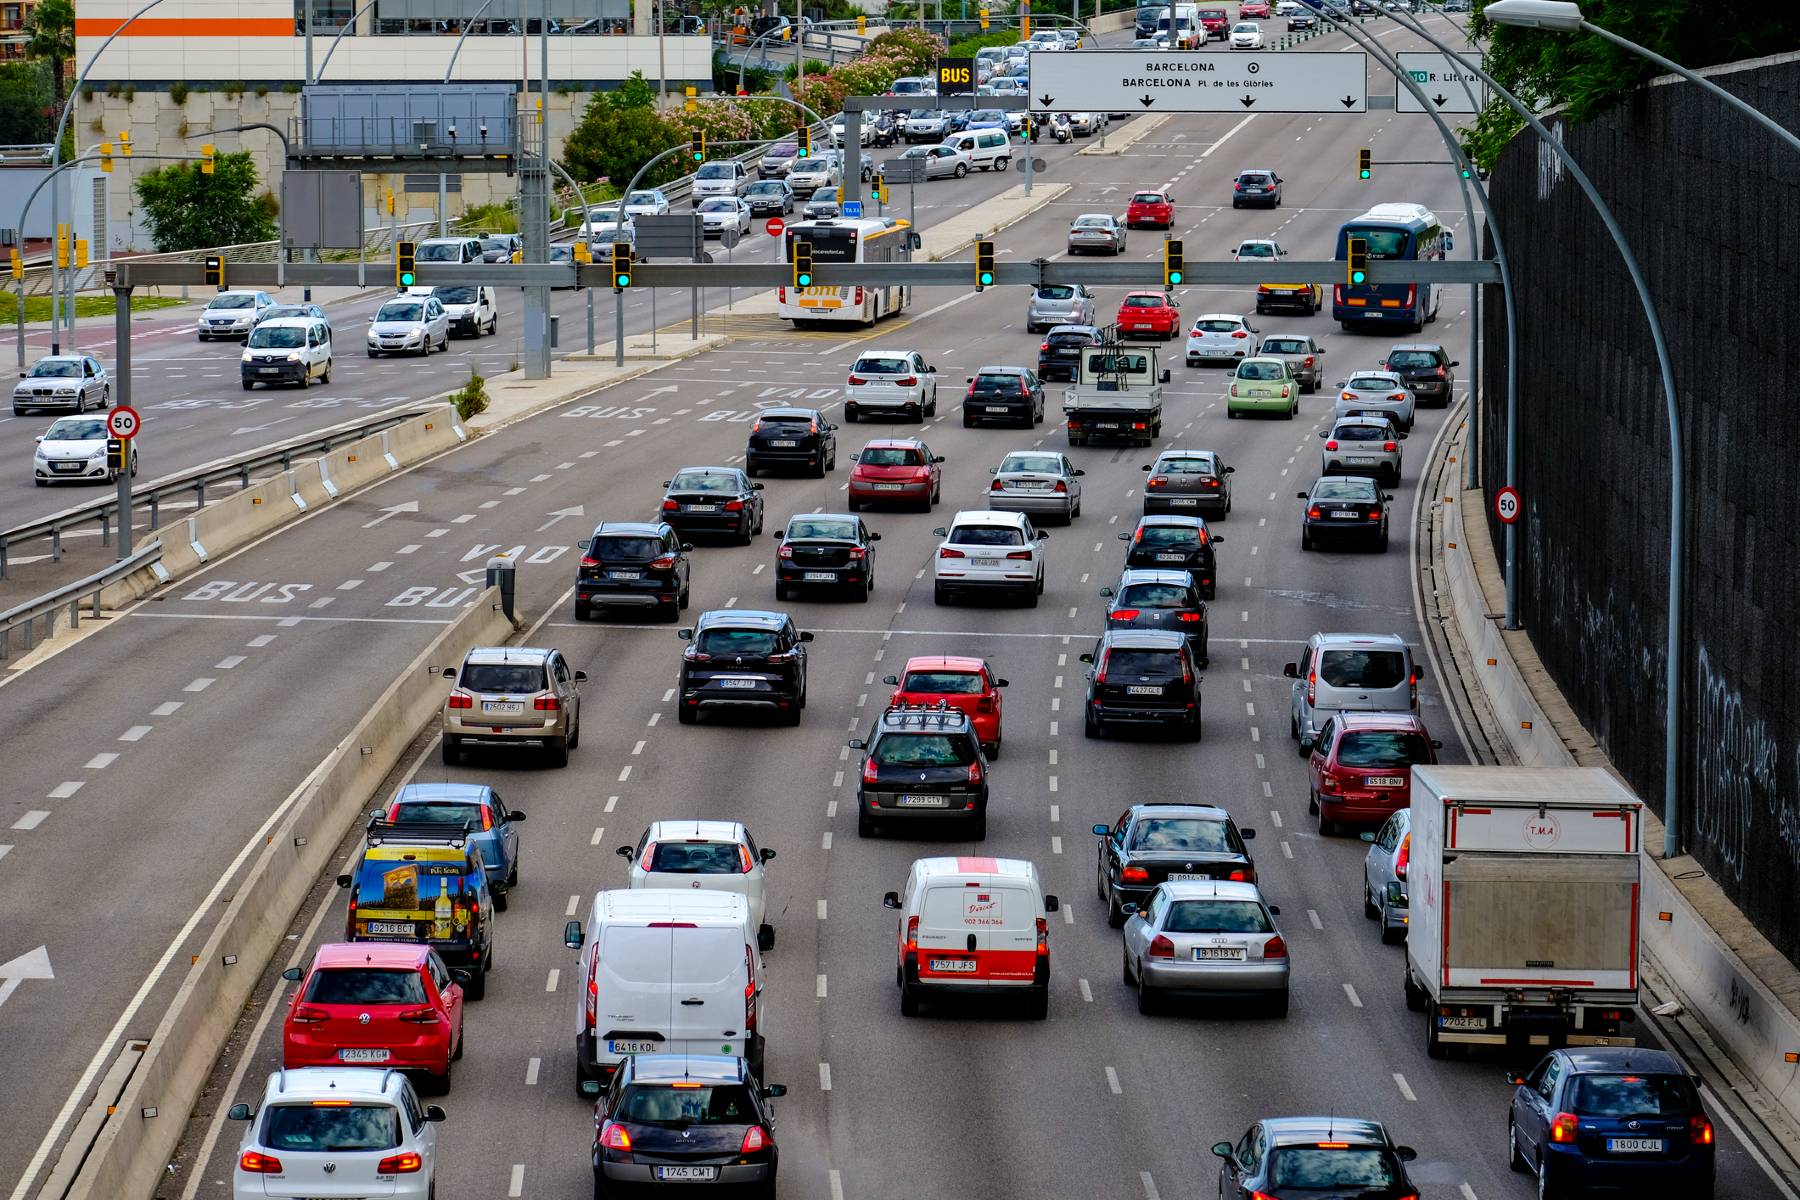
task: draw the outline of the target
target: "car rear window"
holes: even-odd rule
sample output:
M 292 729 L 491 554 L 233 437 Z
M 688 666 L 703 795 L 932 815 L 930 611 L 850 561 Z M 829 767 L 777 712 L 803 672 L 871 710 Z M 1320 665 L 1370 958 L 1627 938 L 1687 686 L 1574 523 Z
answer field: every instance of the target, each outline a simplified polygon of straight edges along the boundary
M 1674 1075 L 1589 1074 L 1577 1076 L 1573 1082 L 1570 1102 L 1575 1113 L 1584 1116 L 1616 1117 L 1679 1116 L 1688 1115 L 1698 1111 L 1697 1099 L 1688 1079 Z
M 673 478 L 670 485 L 670 491 L 719 493 L 734 493 L 740 489 L 736 476 L 717 473 L 692 472 L 680 474 Z
M 1354 476 L 1317 481 L 1311 494 L 1314 499 L 1357 501 L 1365 502 L 1374 501 L 1377 497 L 1377 487 L 1373 480 Z
M 1183 474 L 1211 474 L 1213 470 L 1212 460 L 1205 458 L 1164 458 L 1157 463 L 1154 473 Z
M 758 1119 L 748 1089 L 741 1085 L 695 1085 L 685 1082 L 679 1086 L 656 1084 L 633 1084 L 626 1088 L 613 1114 L 615 1120 L 637 1124 L 684 1128 L 696 1125 L 741 1125 L 755 1123 Z
M 798 150 L 798 145 L 789 143 L 785 143 L 772 146 L 765 155 L 766 158 L 796 157 Z
M 1317 669 L 1320 678 L 1330 686 L 1381 689 L 1393 688 L 1407 681 L 1406 655 L 1394 650 L 1326 649 L 1320 653 Z
M 1305 354 L 1307 350 L 1305 342 L 1298 339 L 1282 339 L 1272 338 L 1265 341 L 1262 348 L 1265 353 L 1288 354 Z
M 985 691 L 984 681 L 980 675 L 968 672 L 937 670 L 908 672 L 902 679 L 902 690 L 911 693 L 977 695 Z
M 738 874 L 747 871 L 745 854 L 735 842 L 659 842 L 654 845 L 646 870 L 659 873 L 694 874 Z
M 1034 472 L 1054 474 L 1061 474 L 1061 462 L 1058 457 L 1049 455 L 1014 455 L 1006 457 L 998 470 L 1002 474 L 1013 472 Z
M 971 739 L 965 735 L 903 732 L 887 734 L 878 739 L 870 754 L 871 759 L 880 766 L 921 768 L 966 765 L 975 761 L 975 751 Z
M 1251 361 L 1240 364 L 1236 374 L 1239 379 L 1258 381 L 1279 381 L 1285 379 L 1285 369 L 1280 363 Z
M 1160 550 L 1191 549 L 1203 543 L 1199 529 L 1184 526 L 1166 525 L 1146 525 L 1139 530 L 1136 541 L 1139 546 Z
M 1196 322 L 1196 328 L 1202 332 L 1221 333 L 1228 333 L 1238 330 L 1241 326 L 1241 322 L 1235 320 L 1219 319 L 1203 320 Z
M 1347 386 L 1352 390 L 1391 390 L 1399 386 L 1394 380 L 1380 376 L 1354 376 L 1349 381 Z
M 975 525 L 971 526 L 956 526 L 951 529 L 948 542 L 958 545 L 989 546 L 1019 546 L 1024 544 L 1023 534 L 1019 529 L 1009 526 Z
M 659 538 L 634 535 L 597 535 L 593 540 L 590 551 L 592 557 L 602 561 L 646 561 L 658 557 L 662 549 L 662 543 Z
M 1332 437 L 1340 441 L 1385 441 L 1385 432 L 1381 427 L 1369 425 L 1348 425 L 1333 430 Z
M 804 539 L 822 539 L 855 540 L 858 535 L 854 521 L 843 520 L 797 519 L 790 523 L 786 535 L 789 540 Z
M 464 665 L 458 681 L 462 688 L 473 692 L 508 694 L 530 694 L 546 690 L 544 667 L 540 664 L 484 663 L 469 663 Z
M 1015 374 L 991 373 L 993 374 L 978 374 L 974 379 L 973 390 L 977 393 L 996 393 L 1019 394 L 1023 389 L 1022 377 Z
M 1116 598 L 1115 607 L 1124 608 L 1187 608 L 1190 602 L 1189 589 L 1181 585 L 1165 583 L 1143 583 L 1130 585 L 1121 590 Z
M 358 967 L 324 969 L 313 972 L 302 1000 L 323 1004 L 423 1004 L 426 998 L 422 978 L 416 969 L 378 969 Z
M 1185 818 L 1153 818 L 1139 821 L 1132 831 L 1130 848 L 1135 850 L 1162 851 L 1177 853 L 1220 853 L 1233 852 L 1224 821 L 1189 817 Z
M 1063 300 L 1072 298 L 1075 290 L 1069 285 L 1045 285 L 1037 289 L 1036 294 L 1037 298 L 1051 300 Z
M 1130 295 L 1125 298 L 1123 307 L 1132 307 L 1160 308 L 1165 306 L 1165 301 L 1162 297 L 1143 295 Z
M 1394 731 L 1355 731 L 1344 734 L 1338 742 L 1337 753 L 1339 765 L 1355 768 L 1400 768 L 1431 762 L 1431 751 L 1428 739 L 1416 732 Z
M 261 1142 L 272 1151 L 335 1153 L 393 1148 L 399 1144 L 400 1126 L 398 1110 L 391 1105 L 331 1102 L 327 1104 L 277 1104 L 266 1109 Z
M 1166 932 L 1199 934 L 1204 933 L 1271 933 L 1273 927 L 1261 905 L 1251 901 L 1217 900 L 1187 900 L 1173 902 L 1163 927 Z
M 1393 1161 L 1386 1150 L 1370 1147 L 1345 1147 L 1304 1146 L 1276 1148 L 1269 1182 L 1276 1187 L 1303 1189 L 1381 1188 L 1396 1186 L 1398 1180 Z
M 388 819 L 394 821 L 459 824 L 472 823 L 474 829 L 479 830 L 485 828 L 482 807 L 479 803 L 471 803 L 436 801 L 408 801 L 392 805 Z
M 1109 675 L 1130 676 L 1143 676 L 1165 678 L 1182 675 L 1182 666 L 1178 652 L 1174 650 L 1114 647 L 1106 655 L 1105 670 Z
M 1246 173 L 1240 176 L 1240 181 L 1246 184 L 1265 185 L 1269 182 L 1270 177 L 1266 174 L 1260 173 Z
M 698 651 L 716 656 L 760 656 L 774 653 L 778 643 L 777 634 L 773 630 L 755 629 L 732 629 L 714 628 L 701 631 L 694 642 Z
M 1441 360 L 1435 351 L 1394 351 L 1389 354 L 1387 361 L 1389 367 L 1394 369 L 1438 366 Z
M 856 374 L 891 375 L 910 374 L 912 365 L 907 359 L 898 357 L 864 357 L 858 359 L 851 371 Z
M 1092 334 L 1083 332 L 1050 333 L 1048 340 L 1050 345 L 1055 347 L 1084 346 L 1092 343 L 1095 339 Z
M 914 448 L 900 447 L 871 447 L 862 451 L 858 460 L 860 464 L 870 466 L 912 466 L 923 465 L 923 457 L 920 451 Z
M 1141 192 L 1133 195 L 1132 202 L 1142 204 L 1160 204 L 1165 202 L 1165 198 L 1162 194 L 1151 192 Z
M 1275 248 L 1271 244 L 1263 242 L 1246 242 L 1241 245 L 1237 252 L 1240 257 L 1258 257 L 1271 258 L 1275 257 Z

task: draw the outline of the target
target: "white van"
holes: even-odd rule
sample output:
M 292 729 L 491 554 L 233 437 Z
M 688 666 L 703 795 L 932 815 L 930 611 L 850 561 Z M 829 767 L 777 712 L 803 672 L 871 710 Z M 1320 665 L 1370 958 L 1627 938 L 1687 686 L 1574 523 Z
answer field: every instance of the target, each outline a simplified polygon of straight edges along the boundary
M 470 237 L 428 238 L 417 243 L 415 249 L 415 261 L 419 263 L 433 262 L 438 263 L 478 263 L 483 261 L 483 249 L 479 239 Z
M 1308 755 L 1321 727 L 1335 714 L 1348 711 L 1418 713 L 1418 683 L 1424 671 L 1404 639 L 1394 634 L 1318 633 L 1311 636 L 1299 661 L 1285 664 L 1284 675 L 1291 679 L 1290 733 L 1299 743 L 1299 753 Z
M 1028 1017 L 1039 1020 L 1047 1018 L 1049 986 L 1048 914 L 1059 911 L 1058 897 L 1043 893 L 1036 865 L 1024 860 L 976 856 L 920 858 L 912 864 L 904 892 L 886 892 L 882 904 L 899 912 L 896 940 L 901 1013 L 906 1016 L 917 1016 L 921 1000 L 1013 994 L 1024 998 Z
M 1209 40 L 1209 34 L 1200 26 L 1198 5 L 1193 4 L 1173 4 L 1175 28 L 1170 34 L 1170 16 L 1166 9 L 1158 19 L 1155 31 L 1170 35 L 1171 46 L 1177 49 L 1195 49 Z
M 762 1032 L 763 966 L 746 896 L 712 889 L 603 890 L 595 894 L 586 923 L 570 920 L 565 929 L 565 945 L 580 952 L 574 981 L 576 1073 L 579 1094 L 596 1096 L 625 1057 L 637 1053 L 692 1053 L 746 1057 L 758 1078 L 762 1077 L 764 1052 Z
M 241 382 L 244 390 L 252 390 L 258 382 L 270 385 L 283 383 L 305 388 L 315 377 L 328 384 L 332 366 L 332 349 L 330 325 L 317 317 L 283 317 L 264 320 L 249 333 L 241 358 Z
M 967 155 L 973 166 L 987 170 L 1006 171 L 1010 164 L 1010 145 L 1004 132 L 998 129 L 980 129 L 954 134 L 946 138 L 943 143 Z

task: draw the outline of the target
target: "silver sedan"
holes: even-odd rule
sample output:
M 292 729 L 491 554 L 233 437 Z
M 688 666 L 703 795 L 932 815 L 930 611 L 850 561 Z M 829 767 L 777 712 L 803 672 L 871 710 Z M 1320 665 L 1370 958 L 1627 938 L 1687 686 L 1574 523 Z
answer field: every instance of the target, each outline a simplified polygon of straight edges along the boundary
M 1112 255 L 1123 254 L 1126 244 L 1126 233 L 1122 219 L 1111 215 L 1090 213 L 1077 216 L 1072 223 L 1068 232 L 1067 244 L 1069 253 L 1103 251 Z
M 39 359 L 27 373 L 23 373 L 14 390 L 12 406 L 15 417 L 42 408 L 67 408 L 84 413 L 91 405 L 103 409 L 110 405 L 110 385 L 105 368 L 92 357 L 76 354 L 47 356 Z
M 1311 335 L 1276 334 L 1266 336 L 1256 354 L 1260 356 L 1285 358 L 1294 365 L 1295 375 L 1301 382 L 1303 394 L 1318 392 L 1322 381 L 1322 359 L 1327 352 Z
M 1355 415 L 1378 415 L 1390 418 L 1403 433 L 1411 430 L 1416 410 L 1416 397 L 1400 375 L 1387 371 L 1366 371 L 1357 373 L 1338 383 L 1339 395 L 1335 403 L 1335 417 L 1340 418 Z
M 1399 484 L 1402 472 L 1402 454 L 1400 443 L 1407 435 L 1396 430 L 1387 419 L 1373 417 L 1356 417 L 1337 420 L 1329 431 L 1321 431 L 1318 436 L 1324 440 L 1321 456 L 1321 475 L 1341 474 L 1374 476 L 1391 485 Z
M 1128 918 L 1123 931 L 1124 981 L 1136 988 L 1139 1012 L 1151 1013 L 1163 997 L 1265 997 L 1270 1015 L 1287 1016 L 1290 972 L 1287 946 L 1273 920 L 1280 908 L 1266 904 L 1256 884 L 1210 880 L 1167 881 L 1153 890 L 1142 905 L 1124 904 Z
M 988 495 L 989 510 L 1017 512 L 1035 515 L 1057 515 L 1069 524 L 1080 515 L 1083 471 L 1075 468 L 1067 456 L 1054 451 L 1011 451 L 998 466 L 989 470 L 993 476 Z
M 703 236 L 708 237 L 722 237 L 727 228 L 735 228 L 740 236 L 749 234 L 752 224 L 752 214 L 748 203 L 740 197 L 713 197 L 702 202 L 698 209 L 703 225 Z

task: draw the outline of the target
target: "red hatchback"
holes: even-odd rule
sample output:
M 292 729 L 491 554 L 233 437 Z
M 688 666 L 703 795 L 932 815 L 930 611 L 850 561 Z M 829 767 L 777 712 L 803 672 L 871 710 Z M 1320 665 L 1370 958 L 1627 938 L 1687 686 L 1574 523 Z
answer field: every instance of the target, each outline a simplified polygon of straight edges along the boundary
M 360 1065 L 424 1072 L 439 1091 L 449 1090 L 453 1061 L 463 1055 L 464 971 L 450 971 L 432 948 L 417 944 L 360 942 L 322 945 L 309 969 L 291 968 L 282 977 L 302 984 L 290 1003 L 283 1029 L 283 1067 Z
M 1337 833 L 1340 822 L 1374 823 L 1383 821 L 1395 811 L 1409 807 L 1412 766 L 1436 763 L 1435 750 L 1443 744 L 1431 739 L 1421 720 L 1407 713 L 1341 712 L 1328 719 L 1312 744 L 1309 766 L 1311 777 L 1309 812 L 1318 814 L 1321 835 Z
M 941 465 L 946 459 L 932 454 L 920 439 L 879 439 L 870 441 L 854 458 L 856 464 L 849 477 L 847 491 L 849 507 L 854 512 L 871 503 L 911 503 L 928 512 L 938 501 L 941 489 Z
M 1137 337 L 1159 337 L 1165 340 L 1175 338 L 1180 331 L 1182 324 L 1178 308 L 1171 297 L 1160 291 L 1128 292 L 1120 306 L 1116 319 L 1119 334 L 1122 338 Z
M 999 758 L 1002 738 L 1001 688 L 1007 687 L 1008 680 L 996 676 L 990 664 L 982 658 L 961 656 L 921 656 L 909 659 L 900 676 L 886 676 L 883 682 L 897 688 L 889 702 L 890 708 L 902 705 L 932 705 L 942 702 L 967 714 L 988 758 Z
M 1174 206 L 1167 192 L 1159 191 L 1139 191 L 1132 196 L 1125 215 L 1125 223 L 1128 229 L 1146 227 L 1165 229 L 1172 228 L 1174 217 Z
M 1239 6 L 1239 20 L 1262 19 L 1269 19 L 1271 15 L 1271 7 L 1267 0 L 1242 0 Z

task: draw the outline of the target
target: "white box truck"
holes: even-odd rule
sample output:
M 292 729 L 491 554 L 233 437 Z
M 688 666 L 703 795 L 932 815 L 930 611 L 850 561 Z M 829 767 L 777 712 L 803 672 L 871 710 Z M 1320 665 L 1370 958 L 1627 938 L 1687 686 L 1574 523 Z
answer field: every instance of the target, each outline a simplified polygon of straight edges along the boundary
M 1450 1045 L 1506 1047 L 1511 1057 L 1527 1057 L 1536 1049 L 1572 1045 L 1633 1045 L 1620 1026 L 1634 1019 L 1638 982 L 1638 911 L 1641 802 L 1607 772 L 1592 768 L 1429 766 L 1413 768 L 1408 891 L 1409 917 L 1404 987 L 1407 1008 L 1426 1013 L 1426 1048 L 1431 1057 L 1444 1057 Z

